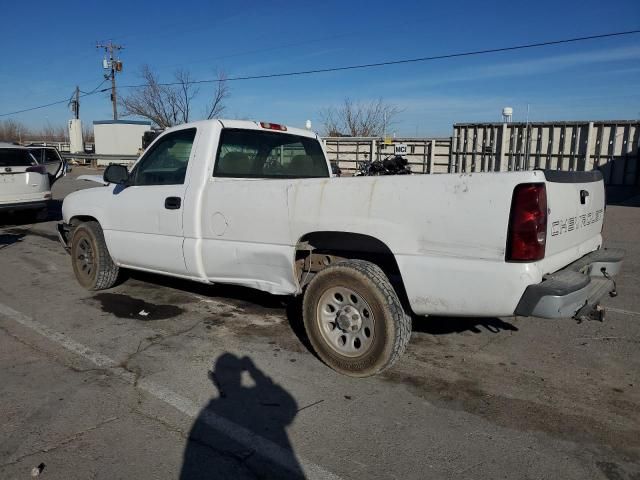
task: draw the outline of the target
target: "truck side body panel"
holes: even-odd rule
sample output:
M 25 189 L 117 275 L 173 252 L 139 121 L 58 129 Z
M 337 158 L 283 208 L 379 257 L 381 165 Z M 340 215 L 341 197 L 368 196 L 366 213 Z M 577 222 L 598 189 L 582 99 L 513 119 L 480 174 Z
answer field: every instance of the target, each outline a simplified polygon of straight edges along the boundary
M 294 263 L 299 239 L 312 232 L 338 232 L 368 235 L 384 243 L 396 258 L 412 310 L 419 315 L 512 315 L 527 286 L 540 283 L 545 274 L 552 273 L 601 246 L 602 212 L 605 200 L 602 182 L 564 183 L 548 181 L 542 171 L 500 173 L 289 179 L 216 178 L 212 175 L 222 128 L 261 129 L 255 122 L 204 121 L 188 125 L 198 130 L 184 185 L 158 188 L 158 195 L 150 201 L 136 198 L 136 187 L 107 186 L 75 193 L 65 199 L 63 211 L 65 223 L 76 215 L 92 215 L 102 224 L 110 253 L 119 265 L 205 281 L 238 284 L 278 294 L 296 294 L 300 289 Z M 520 183 L 546 183 L 549 209 L 546 255 L 541 261 L 517 263 L 505 261 L 513 189 Z M 182 195 L 182 209 L 165 212 L 159 203 L 165 195 Z M 316 138 L 309 132 L 293 129 L 296 134 Z

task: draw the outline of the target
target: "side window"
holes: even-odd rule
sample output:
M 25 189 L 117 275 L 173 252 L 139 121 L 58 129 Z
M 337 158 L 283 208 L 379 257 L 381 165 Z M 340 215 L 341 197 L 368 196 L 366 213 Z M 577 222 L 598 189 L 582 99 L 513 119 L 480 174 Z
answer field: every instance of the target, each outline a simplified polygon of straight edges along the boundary
M 31 153 L 38 163 L 42 163 L 43 161 L 43 150 L 41 149 L 29 149 L 30 154 Z
M 184 183 L 188 163 L 196 132 L 195 127 L 170 133 L 162 137 L 142 158 L 132 173 L 133 185 L 143 186 L 148 185 L 175 185 Z
M 45 162 L 60 162 L 60 158 L 55 150 L 49 149 L 45 149 Z
M 317 139 L 296 135 L 255 130 L 225 129 L 221 133 L 219 149 L 213 173 L 214 177 L 257 178 L 307 178 L 328 177 L 329 173 L 325 157 Z

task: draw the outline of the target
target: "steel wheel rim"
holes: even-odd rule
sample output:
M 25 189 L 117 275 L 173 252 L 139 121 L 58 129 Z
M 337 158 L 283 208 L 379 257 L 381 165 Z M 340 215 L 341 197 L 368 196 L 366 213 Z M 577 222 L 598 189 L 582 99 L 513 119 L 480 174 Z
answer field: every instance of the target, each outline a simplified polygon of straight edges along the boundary
M 318 302 L 316 318 L 319 330 L 326 344 L 338 354 L 352 358 L 364 355 L 373 345 L 375 319 L 372 309 L 363 297 L 353 289 L 345 287 L 332 287 L 325 291 Z
M 78 272 L 86 278 L 91 278 L 95 270 L 95 257 L 92 244 L 87 237 L 82 237 L 78 242 L 75 254 L 75 260 Z

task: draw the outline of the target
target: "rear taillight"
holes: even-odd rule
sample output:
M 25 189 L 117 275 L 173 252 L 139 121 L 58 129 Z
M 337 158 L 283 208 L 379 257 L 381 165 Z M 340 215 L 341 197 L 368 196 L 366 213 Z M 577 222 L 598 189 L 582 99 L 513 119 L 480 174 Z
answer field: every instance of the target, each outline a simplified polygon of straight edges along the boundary
M 263 128 L 268 129 L 280 131 L 287 131 L 287 127 L 283 125 L 267 122 L 260 122 L 260 126 Z
M 37 165 L 33 166 L 26 168 L 25 172 L 33 172 L 42 174 L 46 174 L 47 172 L 46 167 L 43 165 Z
M 528 183 L 518 185 L 514 190 L 511 208 L 507 244 L 506 261 L 535 261 L 544 258 L 546 241 L 547 213 L 547 201 L 545 183 Z

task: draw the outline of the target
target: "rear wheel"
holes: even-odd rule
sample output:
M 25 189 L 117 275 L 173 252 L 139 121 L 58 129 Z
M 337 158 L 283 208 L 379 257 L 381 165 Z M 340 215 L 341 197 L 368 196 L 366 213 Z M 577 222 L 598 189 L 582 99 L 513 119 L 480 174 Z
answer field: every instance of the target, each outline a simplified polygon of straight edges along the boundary
M 71 248 L 72 264 L 75 276 L 80 285 L 89 290 L 100 290 L 112 287 L 118 279 L 119 269 L 112 260 L 108 251 L 100 224 L 94 221 L 81 223 L 74 229 L 71 238 Z
M 402 355 L 410 338 L 411 319 L 404 311 L 395 291 L 384 273 L 377 265 L 361 260 L 349 260 L 324 269 L 310 282 L 303 300 L 303 318 L 308 337 L 318 356 L 329 366 L 340 373 L 357 377 L 364 377 L 376 374 L 388 368 Z

